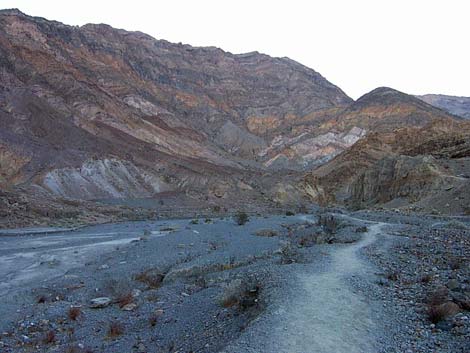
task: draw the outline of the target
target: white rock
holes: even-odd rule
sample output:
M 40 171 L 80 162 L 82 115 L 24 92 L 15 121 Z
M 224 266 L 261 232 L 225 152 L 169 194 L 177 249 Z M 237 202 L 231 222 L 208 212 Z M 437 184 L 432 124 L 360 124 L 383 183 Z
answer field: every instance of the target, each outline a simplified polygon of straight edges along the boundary
M 106 307 L 111 304 L 111 299 L 108 297 L 97 297 L 99 298 L 95 298 L 90 301 L 90 307 L 93 308 L 102 308 Z
M 137 308 L 137 304 L 133 303 L 130 303 L 122 307 L 122 310 L 127 311 L 132 311 L 136 309 Z

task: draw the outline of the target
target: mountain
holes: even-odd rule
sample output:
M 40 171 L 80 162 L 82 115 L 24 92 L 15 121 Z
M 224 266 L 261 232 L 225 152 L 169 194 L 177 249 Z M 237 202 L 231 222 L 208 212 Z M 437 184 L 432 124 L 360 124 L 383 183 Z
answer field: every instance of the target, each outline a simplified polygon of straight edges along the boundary
M 212 47 L 194 47 L 155 39 L 143 33 L 116 29 L 104 24 L 89 24 L 77 27 L 26 15 L 15 9 L 0 11 L 0 188 L 2 192 L 1 213 L 10 219 L 47 222 L 48 217 L 68 218 L 74 214 L 83 219 L 102 219 L 132 213 L 130 209 L 114 206 L 108 210 L 94 202 L 154 209 L 174 215 L 221 210 L 247 209 L 258 211 L 260 207 L 278 208 L 285 204 L 298 205 L 312 198 L 312 192 L 320 188 L 331 190 L 367 167 L 371 167 L 392 148 L 380 138 L 391 138 L 397 129 L 423 129 L 437 122 L 449 127 L 459 123 L 460 119 L 414 97 L 389 88 L 378 88 L 355 101 L 315 71 L 287 58 L 273 58 L 260 53 L 234 54 Z M 320 192 L 318 199 L 333 201 L 339 199 L 331 192 Z M 421 138 L 417 136 L 410 148 L 429 148 L 417 144 Z M 343 166 L 359 164 L 353 173 Z M 310 179 L 329 181 L 322 183 L 303 182 Z M 372 155 L 364 160 L 352 156 Z M 370 142 L 378 138 L 379 147 Z
M 470 119 L 470 97 L 460 97 L 444 95 L 432 94 L 426 94 L 428 95 L 416 96 L 420 99 L 431 105 L 435 106 L 452 114 L 459 116 L 463 118 Z
M 270 126 L 317 111 L 349 104 L 353 101 L 317 72 L 287 58 L 273 58 L 256 52 L 236 55 L 211 47 L 195 47 L 158 40 L 139 32 L 129 32 L 104 25 L 89 24 L 77 27 L 26 15 L 17 10 L 1 10 L 0 15 L 0 161 L 2 168 L 0 183 L 3 188 L 32 185 L 58 196 L 84 199 L 109 198 L 148 197 L 160 193 L 178 191 L 197 192 L 223 198 L 228 192 L 251 191 L 257 187 L 258 176 L 252 186 L 246 180 L 264 171 L 258 153 L 269 145 L 270 138 L 266 131 Z

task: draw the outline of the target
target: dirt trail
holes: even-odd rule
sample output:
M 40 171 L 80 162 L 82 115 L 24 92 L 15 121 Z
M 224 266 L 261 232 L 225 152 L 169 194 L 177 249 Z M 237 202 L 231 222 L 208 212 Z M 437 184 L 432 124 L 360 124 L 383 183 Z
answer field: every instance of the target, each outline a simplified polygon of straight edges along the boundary
M 292 291 L 293 295 L 288 296 L 278 305 L 276 310 L 268 314 L 268 318 L 262 318 L 253 324 L 254 330 L 248 333 L 238 342 L 236 347 L 229 348 L 226 352 L 238 352 L 242 350 L 246 352 L 314 353 L 364 353 L 377 351 L 375 335 L 377 324 L 373 319 L 374 315 L 370 310 L 370 305 L 359 295 L 353 292 L 346 279 L 353 276 L 360 277 L 369 277 L 372 271 L 368 264 L 359 257 L 358 251 L 374 242 L 383 225 L 379 224 L 373 224 L 360 242 L 348 246 L 331 248 L 329 264 L 322 264 L 320 271 L 299 274 L 293 283 L 297 283 Z

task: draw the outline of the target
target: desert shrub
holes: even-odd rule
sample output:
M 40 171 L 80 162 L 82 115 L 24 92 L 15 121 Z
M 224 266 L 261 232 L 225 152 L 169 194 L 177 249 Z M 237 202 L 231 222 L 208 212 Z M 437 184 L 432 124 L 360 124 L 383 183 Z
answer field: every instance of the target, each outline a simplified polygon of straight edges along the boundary
M 81 315 L 81 311 L 79 307 L 71 307 L 68 311 L 68 318 L 71 320 L 75 321 Z
M 80 206 L 83 202 L 79 200 L 67 198 L 61 198 L 60 201 L 62 203 L 69 206 L 76 207 Z
M 205 277 L 201 275 L 197 275 L 199 276 L 195 276 L 193 280 L 194 281 L 194 285 L 200 288 L 207 288 L 208 286 L 208 285 L 207 281 Z
M 281 247 L 280 251 L 281 255 L 281 264 L 291 264 L 296 262 L 299 255 L 298 251 L 294 247 L 290 242 L 285 244 Z
M 457 270 L 461 268 L 464 262 L 463 259 L 457 257 L 453 257 L 449 259 L 448 263 L 451 270 Z
M 292 211 L 286 211 L 286 216 L 293 216 L 296 214 Z
M 216 242 L 210 241 L 208 242 L 209 250 L 214 251 L 220 248 L 221 246 L 222 245 Z
M 123 334 L 124 332 L 124 327 L 120 322 L 116 321 L 112 321 L 109 326 L 107 335 L 112 338 L 117 337 Z
M 397 281 L 399 278 L 399 272 L 397 271 L 391 271 L 386 274 L 387 279 L 391 281 Z
M 43 339 L 43 343 L 47 344 L 51 344 L 55 342 L 56 340 L 56 335 L 54 331 L 53 330 L 49 330 L 45 335 Z
M 121 309 L 122 308 L 129 304 L 130 304 L 133 302 L 134 298 L 131 292 L 126 292 L 128 293 L 123 293 L 119 296 L 115 300 Z
M 127 279 L 110 279 L 105 282 L 104 287 L 106 294 L 104 295 L 109 296 L 115 298 L 115 301 L 118 302 L 119 298 L 125 297 L 127 295 L 132 292 L 132 290 L 131 281 Z
M 431 282 L 433 278 L 433 276 L 429 274 L 425 274 L 421 276 L 419 280 L 422 283 L 426 284 Z
M 207 218 L 203 221 L 207 224 L 212 223 L 212 219 L 208 218 Z
M 249 217 L 245 212 L 241 211 L 239 211 L 234 217 L 235 222 L 240 226 L 245 224 L 249 221 Z
M 271 237 L 277 236 L 279 235 L 277 231 L 273 229 L 261 229 L 259 230 L 258 230 L 254 233 L 256 236 Z
M 155 327 L 158 321 L 158 317 L 157 315 L 153 315 L 149 317 L 149 322 L 150 326 Z
M 235 306 L 242 310 L 245 310 L 258 304 L 258 299 L 260 291 L 260 285 L 257 279 L 253 278 L 247 279 L 237 279 L 232 281 L 225 289 L 220 299 L 221 305 L 226 308 Z
M 452 302 L 448 302 L 438 305 L 434 306 L 430 306 L 428 309 L 428 318 L 432 323 L 436 324 L 441 321 L 442 321 L 449 317 L 454 315 L 460 311 L 458 305 Z
M 434 291 L 428 293 L 426 299 L 425 297 L 425 302 L 430 306 L 437 306 L 442 304 L 447 301 L 448 293 L 448 289 L 444 287 L 441 287 Z
M 445 224 L 445 227 L 451 229 L 468 230 L 469 228 L 465 223 L 455 220 L 451 220 Z
M 160 231 L 163 232 L 172 232 L 177 230 L 177 228 L 173 227 L 164 227 L 160 228 Z
M 198 224 L 199 222 L 199 220 L 198 219 L 194 219 L 190 221 L 190 224 Z
M 161 271 L 157 269 L 150 269 L 142 272 L 134 276 L 134 279 L 145 284 L 150 288 L 154 289 L 160 287 L 164 279 L 166 274 Z
M 331 234 L 336 234 L 337 230 L 339 229 L 341 224 L 338 220 L 338 219 L 331 215 L 320 215 L 318 218 L 317 224 L 323 228 L 326 233 Z

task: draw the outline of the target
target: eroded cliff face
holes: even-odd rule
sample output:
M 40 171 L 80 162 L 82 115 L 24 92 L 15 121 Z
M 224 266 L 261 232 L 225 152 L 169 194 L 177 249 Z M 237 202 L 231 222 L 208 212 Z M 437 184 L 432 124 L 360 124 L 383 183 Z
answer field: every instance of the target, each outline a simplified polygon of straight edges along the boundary
M 404 201 L 415 201 L 444 186 L 446 177 L 443 171 L 436 160 L 430 156 L 418 156 L 414 157 L 401 155 L 397 156 L 388 156 L 380 160 L 371 167 L 366 170 L 354 179 L 349 187 L 350 197 L 349 201 L 353 207 L 362 208 L 379 203 L 384 204 L 393 200 L 400 199 Z
M 263 157 L 267 156 L 269 159 L 264 164 L 266 167 L 276 169 L 284 169 L 289 168 L 293 169 L 308 170 L 325 163 L 340 153 L 346 150 L 363 137 L 365 136 L 366 130 L 355 127 L 346 132 L 329 132 L 321 135 L 313 136 L 306 132 L 292 138 L 280 136 L 275 137 L 271 142 L 269 147 L 259 152 L 259 156 Z
M 44 177 L 42 182 L 45 188 L 58 196 L 88 200 L 112 198 L 141 198 L 150 197 L 158 193 L 172 190 L 168 184 L 157 176 L 142 169 L 129 162 L 115 159 L 104 159 L 102 160 L 88 160 L 79 168 L 69 168 L 55 169 L 47 173 Z
M 408 128 L 398 129 L 392 132 L 371 134 L 329 162 L 308 174 L 301 185 L 312 199 L 324 204 L 340 204 L 356 208 L 383 207 L 399 207 L 430 212 L 454 213 L 464 213 L 470 211 L 469 204 L 470 194 L 464 190 L 470 187 L 470 156 L 467 142 L 470 137 L 470 124 L 464 123 L 442 121 L 438 120 L 422 128 Z

